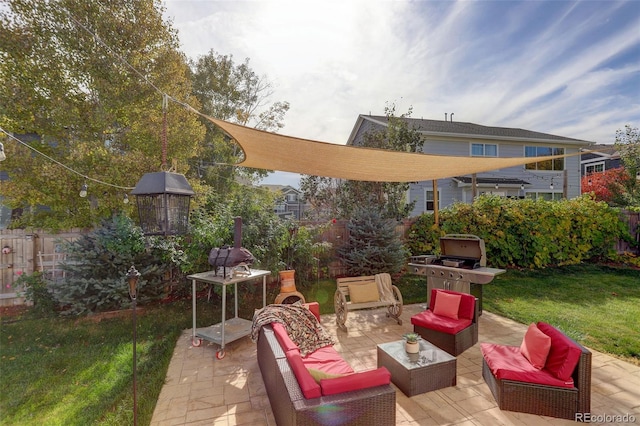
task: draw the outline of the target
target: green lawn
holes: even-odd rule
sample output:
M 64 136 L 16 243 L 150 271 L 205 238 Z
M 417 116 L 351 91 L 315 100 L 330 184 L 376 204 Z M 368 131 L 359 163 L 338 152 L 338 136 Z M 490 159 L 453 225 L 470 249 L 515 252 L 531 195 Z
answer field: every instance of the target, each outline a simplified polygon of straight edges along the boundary
M 28 313 L 18 317 L 3 317 L 0 331 L 0 425 L 113 425 L 132 424 L 132 323 L 130 314 L 98 322 L 66 318 L 37 318 Z M 554 324 L 585 345 L 596 350 L 609 353 L 640 365 L 640 277 L 640 271 L 584 265 L 577 267 L 552 268 L 536 271 L 511 271 L 496 278 L 493 283 L 484 287 L 484 309 L 526 323 L 542 320 Z M 162 306 L 145 307 L 138 317 L 138 420 L 141 425 L 149 423 L 178 337 L 182 331 L 191 327 L 191 301 L 181 301 Z M 322 313 L 333 313 L 333 297 L 336 281 L 326 280 L 299 289 L 308 300 L 320 301 Z M 424 302 L 426 298 L 426 285 L 423 277 L 407 275 L 394 282 L 401 290 L 405 304 Z M 220 321 L 219 301 L 213 295 L 211 302 L 202 297 L 198 303 L 198 327 L 209 325 Z M 249 319 L 255 306 L 260 306 L 262 297 L 259 291 L 244 291 L 240 299 L 240 315 Z M 266 300 L 272 301 L 279 290 L 272 284 Z

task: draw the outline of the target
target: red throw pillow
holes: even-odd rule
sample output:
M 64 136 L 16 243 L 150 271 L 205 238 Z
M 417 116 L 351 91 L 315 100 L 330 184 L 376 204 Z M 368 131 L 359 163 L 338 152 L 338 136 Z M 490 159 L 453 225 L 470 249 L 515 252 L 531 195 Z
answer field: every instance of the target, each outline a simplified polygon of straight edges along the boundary
M 537 325 L 539 329 L 550 337 L 552 342 L 545 368 L 561 380 L 566 381 L 570 379 L 580 359 L 582 351 L 580 347 L 574 342 L 560 331 L 554 327 L 547 323 L 542 322 L 538 322 Z
M 551 347 L 551 338 L 537 328 L 536 324 L 531 323 L 524 337 L 520 347 L 521 354 L 530 362 L 532 366 L 539 370 L 544 367 Z
M 441 291 L 439 291 L 436 298 L 433 312 L 434 314 L 443 316 L 454 319 L 458 320 L 458 313 L 461 300 L 461 295 L 457 295 L 451 294 Z

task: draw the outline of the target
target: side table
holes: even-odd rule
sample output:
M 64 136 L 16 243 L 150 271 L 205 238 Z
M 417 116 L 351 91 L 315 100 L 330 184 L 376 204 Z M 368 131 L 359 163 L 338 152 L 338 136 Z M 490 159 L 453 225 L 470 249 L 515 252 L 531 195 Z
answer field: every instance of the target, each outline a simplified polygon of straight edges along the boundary
M 420 351 L 416 354 L 408 354 L 405 349 L 404 340 L 396 341 L 377 345 L 377 367 L 384 366 L 390 371 L 392 382 L 408 396 L 414 395 L 456 385 L 456 358 L 427 341 L 422 339 L 419 341 Z

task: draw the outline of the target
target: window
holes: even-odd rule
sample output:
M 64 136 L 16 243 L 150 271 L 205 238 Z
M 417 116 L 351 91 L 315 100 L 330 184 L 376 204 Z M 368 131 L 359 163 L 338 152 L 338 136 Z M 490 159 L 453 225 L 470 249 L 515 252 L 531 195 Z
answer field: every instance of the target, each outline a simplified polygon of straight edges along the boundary
M 562 200 L 563 196 L 563 194 L 558 192 L 529 192 L 526 194 L 526 198 L 533 199 L 535 200 L 540 199 L 550 201 L 557 201 Z
M 471 155 L 476 156 L 497 157 L 497 144 L 493 144 L 471 143 Z
M 604 162 L 600 162 L 602 163 L 597 163 L 589 165 L 585 165 L 585 174 L 588 175 L 594 173 L 599 173 L 604 172 Z
M 432 190 L 426 190 L 425 193 L 425 210 L 428 211 L 434 211 L 434 191 Z M 439 194 L 440 196 L 439 190 L 438 193 L 438 207 L 440 207 L 440 199 Z
M 293 193 L 291 193 L 286 195 L 286 201 L 289 202 L 297 202 L 298 199 L 297 194 Z
M 528 164 L 524 165 L 526 170 L 551 171 L 555 171 L 564 170 L 564 158 L 560 158 L 558 159 L 550 160 Z M 564 155 L 564 148 L 525 146 L 525 157 L 535 157 L 557 155 Z

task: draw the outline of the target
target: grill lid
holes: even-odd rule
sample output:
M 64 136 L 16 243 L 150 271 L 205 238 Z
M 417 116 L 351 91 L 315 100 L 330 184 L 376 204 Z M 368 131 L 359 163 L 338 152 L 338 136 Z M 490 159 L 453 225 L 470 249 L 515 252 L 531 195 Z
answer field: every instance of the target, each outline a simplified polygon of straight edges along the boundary
M 474 260 L 482 267 L 486 267 L 486 256 L 484 240 L 475 235 L 467 234 L 448 234 L 440 238 L 440 258 L 448 258 Z

